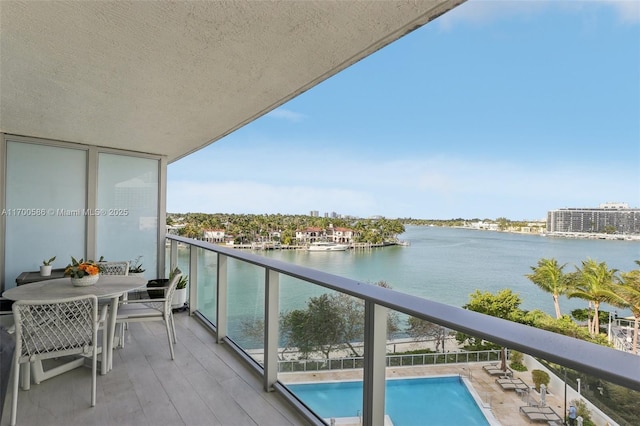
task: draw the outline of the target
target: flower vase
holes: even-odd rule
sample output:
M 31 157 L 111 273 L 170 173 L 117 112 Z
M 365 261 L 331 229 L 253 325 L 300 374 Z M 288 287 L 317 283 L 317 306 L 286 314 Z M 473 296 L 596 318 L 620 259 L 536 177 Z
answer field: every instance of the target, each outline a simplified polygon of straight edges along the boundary
M 40 266 L 40 275 L 44 277 L 49 276 L 51 275 L 52 267 L 51 265 L 44 265 Z
M 79 287 L 90 286 L 95 284 L 98 280 L 100 276 L 101 275 L 97 274 L 95 275 L 86 275 L 80 278 L 77 278 L 71 277 L 71 282 L 74 286 Z
M 183 288 L 181 289 L 176 289 L 173 295 L 171 307 L 174 309 L 183 307 L 186 301 L 187 295 L 187 288 Z

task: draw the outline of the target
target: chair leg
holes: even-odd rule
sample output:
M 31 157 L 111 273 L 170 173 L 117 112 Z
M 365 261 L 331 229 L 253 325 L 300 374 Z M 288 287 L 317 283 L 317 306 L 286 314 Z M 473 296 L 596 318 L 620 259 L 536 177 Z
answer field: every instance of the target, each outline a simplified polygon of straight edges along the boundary
M 43 374 L 35 374 L 38 373 L 42 373 L 42 364 L 41 360 L 40 360 L 29 363 L 25 363 L 19 364 L 19 368 L 21 376 L 22 388 L 24 390 L 30 390 L 31 378 L 31 374 L 32 368 L 34 371 L 34 380 L 36 384 L 40 383 Z
M 93 355 L 92 360 L 92 386 L 91 405 L 93 408 L 96 404 L 96 398 L 97 376 L 97 348 L 94 341 Z M 104 355 L 106 350 L 106 346 L 103 346 L 102 359 L 102 363 L 105 364 L 105 357 Z
M 177 337 L 175 329 L 175 324 L 173 314 L 172 316 L 172 312 L 169 316 L 170 318 L 174 344 L 178 343 L 177 342 Z
M 171 359 L 173 360 L 175 359 L 174 352 L 172 337 L 171 332 L 171 326 L 169 322 L 169 318 L 168 317 L 165 321 L 167 334 L 171 355 Z
M 125 335 L 125 330 L 128 330 L 128 322 L 124 323 L 121 323 L 120 325 L 119 336 L 119 346 L 120 348 L 124 348 L 125 342 L 124 343 Z
M 108 367 L 107 365 L 108 359 L 108 355 L 107 350 L 108 352 L 108 334 L 107 325 L 105 324 L 102 331 L 102 338 L 101 361 L 101 375 L 105 375 L 108 371 Z
M 13 365 L 13 373 L 12 394 L 11 417 L 10 422 L 11 426 L 15 426 L 17 417 L 17 405 L 19 386 L 20 368 L 20 364 L 16 356 L 14 356 Z

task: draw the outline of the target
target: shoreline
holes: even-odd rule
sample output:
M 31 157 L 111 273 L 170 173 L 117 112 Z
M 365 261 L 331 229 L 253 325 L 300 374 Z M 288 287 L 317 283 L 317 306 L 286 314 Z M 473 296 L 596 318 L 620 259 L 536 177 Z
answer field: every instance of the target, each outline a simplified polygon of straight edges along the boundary
M 594 233 L 572 232 L 558 232 L 546 233 L 530 232 L 511 230 L 499 230 L 480 228 L 468 226 L 452 226 L 447 228 L 491 232 L 526 235 L 556 238 L 579 239 L 599 240 L 618 241 L 633 241 L 640 242 L 640 234 L 634 234 L 622 235 L 614 234 Z M 429 227 L 429 225 L 411 225 L 414 226 L 425 226 Z

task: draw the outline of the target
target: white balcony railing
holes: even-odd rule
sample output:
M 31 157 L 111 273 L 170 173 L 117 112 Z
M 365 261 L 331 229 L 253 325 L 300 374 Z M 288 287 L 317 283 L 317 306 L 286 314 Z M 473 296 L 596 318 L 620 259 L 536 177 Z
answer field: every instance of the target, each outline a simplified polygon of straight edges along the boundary
M 640 357 L 614 349 L 425 299 L 308 268 L 275 260 L 236 250 L 178 236 L 167 235 L 170 245 L 170 264 L 173 269 L 178 263 L 178 243 L 185 244 L 190 248 L 189 263 L 190 288 L 189 303 L 191 313 L 200 317 L 215 330 L 218 343 L 227 343 L 262 375 L 265 391 L 278 390 L 313 423 L 324 424 L 317 416 L 290 394 L 278 379 L 279 281 L 281 276 L 289 276 L 311 284 L 352 296 L 365 301 L 365 315 L 363 375 L 363 408 L 362 417 L 364 426 L 384 424 L 387 314 L 390 309 L 409 315 L 522 352 L 636 391 L 640 390 Z M 262 364 L 258 363 L 228 336 L 228 289 L 227 265 L 229 258 L 262 268 L 264 272 L 264 358 Z M 201 282 L 198 278 L 198 250 L 216 255 L 215 319 L 207 318 L 198 310 L 198 286 L 212 286 L 211 282 Z

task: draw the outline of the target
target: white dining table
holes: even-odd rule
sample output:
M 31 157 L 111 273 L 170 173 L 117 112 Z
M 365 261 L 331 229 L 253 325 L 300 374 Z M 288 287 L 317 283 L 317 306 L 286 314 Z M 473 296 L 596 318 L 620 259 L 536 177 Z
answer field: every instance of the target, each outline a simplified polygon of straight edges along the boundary
M 23 285 L 4 291 L 1 296 L 11 300 L 42 301 L 86 295 L 95 295 L 100 300 L 109 300 L 109 308 L 108 323 L 103 331 L 107 333 L 107 348 L 102 348 L 101 375 L 105 374 L 112 369 L 112 364 L 115 330 L 119 298 L 128 292 L 146 286 L 147 281 L 144 277 L 117 275 L 101 275 L 99 279 L 94 285 L 78 287 L 72 285 L 69 277 L 36 282 Z M 34 381 L 37 383 L 81 365 L 84 361 L 80 359 L 52 369 L 46 372 L 42 370 L 42 365 L 34 365 Z

